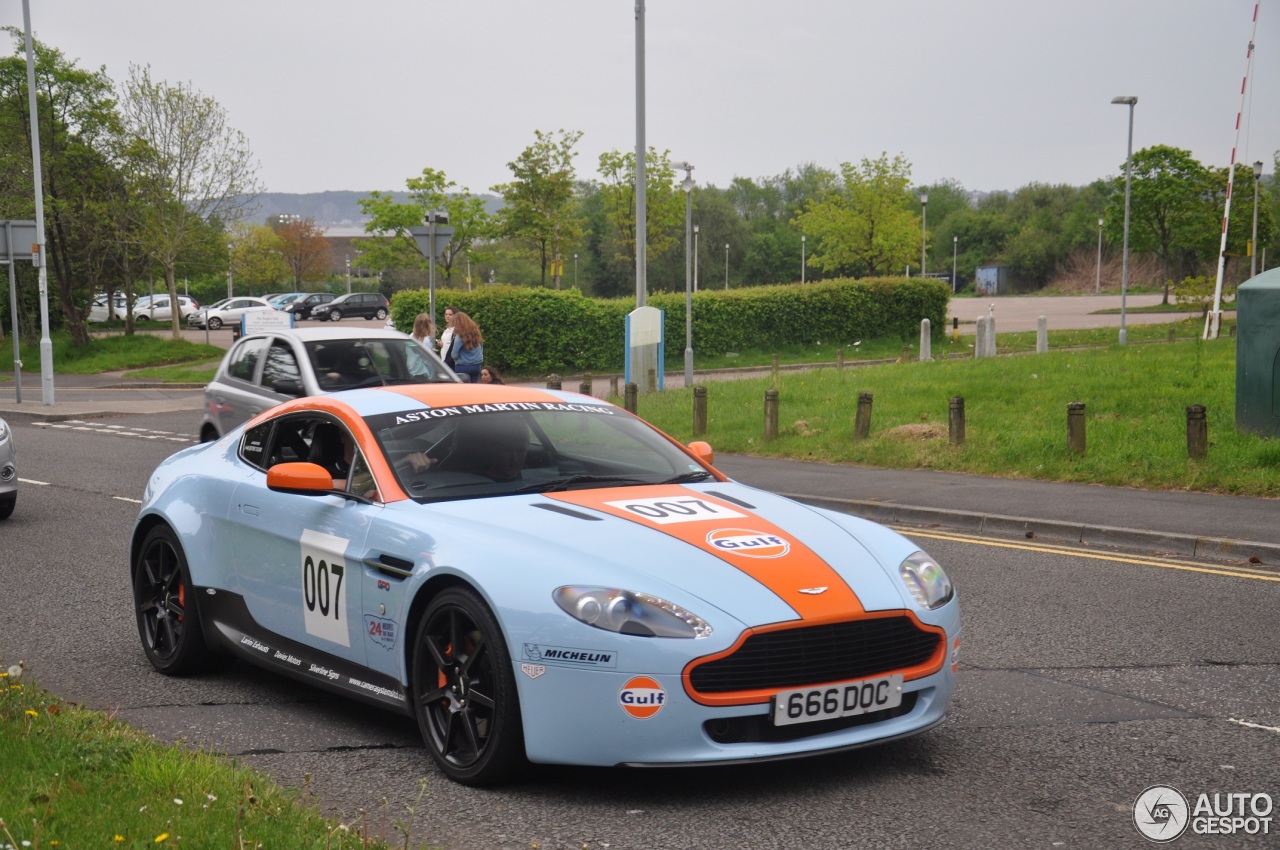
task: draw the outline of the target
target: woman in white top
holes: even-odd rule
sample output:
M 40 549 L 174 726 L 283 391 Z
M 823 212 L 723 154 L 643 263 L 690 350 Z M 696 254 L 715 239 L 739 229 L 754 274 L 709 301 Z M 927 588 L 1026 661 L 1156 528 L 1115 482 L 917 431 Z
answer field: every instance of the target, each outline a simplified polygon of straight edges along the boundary
M 440 342 L 440 356 L 451 369 L 454 365 L 451 352 L 454 332 L 453 325 L 455 316 L 458 311 L 456 307 L 451 306 L 447 306 L 444 311 L 444 315 L 446 326 L 441 335 Z

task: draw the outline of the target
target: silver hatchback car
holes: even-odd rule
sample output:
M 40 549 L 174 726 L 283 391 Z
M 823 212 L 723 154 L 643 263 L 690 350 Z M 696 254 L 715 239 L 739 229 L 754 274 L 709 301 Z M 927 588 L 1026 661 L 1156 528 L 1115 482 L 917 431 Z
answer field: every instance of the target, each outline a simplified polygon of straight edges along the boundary
M 7 519 L 13 512 L 16 504 L 17 490 L 16 450 L 12 432 L 6 421 L 0 418 L 0 519 Z
M 205 406 L 199 434 L 201 441 L 213 441 L 263 411 L 292 398 L 356 388 L 413 383 L 456 382 L 460 380 L 435 354 L 404 333 L 383 328 L 354 329 L 318 328 L 283 329 L 244 336 L 230 348 L 205 391 Z

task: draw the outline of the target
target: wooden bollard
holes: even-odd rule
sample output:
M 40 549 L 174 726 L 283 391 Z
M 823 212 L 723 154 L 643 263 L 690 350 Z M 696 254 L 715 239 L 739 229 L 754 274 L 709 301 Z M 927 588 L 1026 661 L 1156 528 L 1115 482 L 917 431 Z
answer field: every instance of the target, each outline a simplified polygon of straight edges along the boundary
M 657 372 L 656 368 L 649 368 L 647 371 L 647 377 L 646 392 L 657 392 Z
M 615 375 L 609 377 L 609 397 L 618 397 L 618 387 L 619 377 Z
M 632 414 L 637 414 L 638 410 L 638 386 L 633 382 L 628 382 L 625 386 L 624 408 Z
M 553 373 L 547 376 L 546 383 L 546 389 L 560 390 L 562 382 L 561 376 Z
M 579 387 L 580 393 L 584 395 L 592 395 L 592 376 L 588 373 L 584 375 Z
M 779 358 L 777 354 L 773 354 L 771 358 L 771 376 L 772 382 L 776 387 L 779 377 Z
M 954 396 L 949 399 L 949 443 L 954 446 L 963 445 L 965 441 L 965 410 L 963 396 Z
M 1068 417 L 1067 428 L 1068 448 L 1071 452 L 1083 456 L 1086 452 L 1085 402 L 1070 402 L 1068 406 Z
M 1198 460 L 1206 457 L 1208 445 L 1207 434 L 1207 421 L 1205 405 L 1191 405 L 1186 408 L 1187 426 L 1187 446 L 1189 458 Z
M 707 386 L 697 385 L 693 389 L 693 435 L 704 435 L 707 427 Z
M 776 389 L 770 389 L 765 391 L 764 412 L 764 441 L 772 441 L 778 437 L 778 400 L 779 394 Z
M 845 353 L 843 348 L 838 348 L 836 354 L 836 367 L 842 370 L 845 366 Z
M 1176 331 L 1174 327 L 1169 327 L 1167 334 L 1167 342 L 1172 343 L 1176 342 Z
M 855 419 L 854 440 L 864 440 L 869 436 L 871 421 L 873 394 L 869 392 L 860 392 L 858 396 Z

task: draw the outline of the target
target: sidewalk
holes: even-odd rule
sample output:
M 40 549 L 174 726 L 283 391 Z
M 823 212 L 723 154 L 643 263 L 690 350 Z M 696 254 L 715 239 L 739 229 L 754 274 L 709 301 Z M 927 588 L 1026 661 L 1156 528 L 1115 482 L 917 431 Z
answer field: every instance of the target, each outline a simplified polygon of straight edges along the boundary
M 1157 554 L 1235 561 L 1280 568 L 1280 500 L 1175 491 L 1153 491 L 1082 484 L 997 478 L 923 470 L 894 470 L 774 459 L 742 455 L 720 455 L 715 466 L 736 480 L 822 507 L 853 514 L 887 524 L 945 528 L 956 531 L 1135 549 Z M 200 411 L 203 404 L 203 387 L 163 385 L 116 375 L 56 376 L 53 405 L 44 405 L 38 375 L 24 374 L 22 404 L 16 403 L 13 382 L 0 382 L 0 416 L 12 422 L 103 418 L 112 416 Z M 598 396 L 608 389 L 598 381 L 593 388 Z M 562 388 L 576 392 L 578 386 L 565 381 Z

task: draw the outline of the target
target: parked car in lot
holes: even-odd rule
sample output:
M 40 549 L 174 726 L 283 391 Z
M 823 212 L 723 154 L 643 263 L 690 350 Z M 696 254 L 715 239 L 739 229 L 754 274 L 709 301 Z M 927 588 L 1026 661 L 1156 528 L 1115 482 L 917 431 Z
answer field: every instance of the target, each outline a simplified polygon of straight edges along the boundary
M 156 321 L 172 321 L 172 311 L 169 294 L 153 296 L 143 296 L 135 301 L 134 314 L 135 322 Z M 196 300 L 187 296 L 178 296 L 180 316 L 185 319 L 200 308 Z
M 316 306 L 330 302 L 334 299 L 334 295 L 327 292 L 312 292 L 303 294 L 298 298 L 285 305 L 284 311 L 295 314 L 298 320 L 309 318 L 311 310 Z
M 287 306 L 307 293 L 296 292 L 290 293 L 275 294 L 271 296 L 263 296 L 276 310 L 284 310 Z
M 5 420 L 0 419 L 0 519 L 7 519 L 13 512 L 16 504 L 17 488 L 16 449 L 12 431 Z
M 309 318 L 325 321 L 338 321 L 344 318 L 358 317 L 366 319 L 385 320 L 389 312 L 389 302 L 385 295 L 377 292 L 348 293 L 329 302 L 315 306 L 310 311 Z
M 228 324 L 239 324 L 242 314 L 254 310 L 274 310 L 265 299 L 253 297 L 237 297 L 220 300 L 214 304 L 191 313 L 187 318 L 188 326 L 203 328 L 207 325 L 209 329 L 216 330 Z
M 200 441 L 214 440 L 262 411 L 293 398 L 358 387 L 458 381 L 458 377 L 431 351 L 405 334 L 380 328 L 368 330 L 313 327 L 253 334 L 243 337 L 229 350 L 205 391 L 205 409 L 200 426 Z
M 681 445 L 623 409 L 588 395 L 517 386 L 437 384 L 360 389 L 286 402 L 217 441 L 180 450 L 152 472 L 129 543 L 132 602 L 142 649 L 154 669 L 167 676 L 198 672 L 226 655 L 416 720 L 428 754 L 446 777 L 471 786 L 503 782 L 529 762 L 560 765 L 680 767 L 757 762 L 848 751 L 921 733 L 943 722 L 956 685 L 962 625 L 956 593 L 946 571 L 914 542 L 884 526 L 737 483 L 716 469 L 708 443 Z M 918 750 L 904 748 L 877 761 L 910 761 Z
M 108 306 L 108 296 L 104 294 L 96 296 L 90 306 L 88 321 L 92 323 L 106 322 L 112 319 L 123 320 L 127 314 L 127 303 L 124 297 L 118 295 L 113 298 L 114 304 L 111 310 Z

